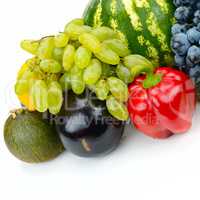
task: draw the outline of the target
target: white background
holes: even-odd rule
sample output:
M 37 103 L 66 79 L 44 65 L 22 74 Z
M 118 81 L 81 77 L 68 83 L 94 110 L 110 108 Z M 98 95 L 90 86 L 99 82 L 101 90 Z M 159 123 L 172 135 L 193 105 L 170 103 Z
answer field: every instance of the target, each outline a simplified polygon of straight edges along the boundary
M 18 106 L 18 102 L 14 94 L 13 87 L 17 71 L 20 66 L 29 55 L 20 50 L 19 43 L 23 38 L 39 38 L 43 36 L 56 33 L 63 30 L 64 25 L 71 19 L 81 17 L 83 10 L 87 3 L 87 0 L 16 0 L 1 0 L 0 5 L 0 119 L 0 200 L 18 199 L 22 200 L 57 199 L 63 199 L 72 200 L 76 199 L 91 200 L 115 199 L 138 200 L 167 200 L 171 199 L 192 200 L 200 199 L 200 119 L 199 108 L 195 116 L 193 128 L 187 134 L 179 136 L 173 137 L 167 140 L 159 141 L 151 139 L 138 133 L 132 128 L 127 128 L 126 134 L 128 135 L 118 150 L 106 157 L 95 159 L 85 159 L 76 157 L 67 152 L 62 155 L 56 160 L 43 164 L 35 165 L 31 165 L 23 163 L 14 158 L 8 151 L 4 144 L 3 137 L 3 124 L 8 115 L 9 110 Z

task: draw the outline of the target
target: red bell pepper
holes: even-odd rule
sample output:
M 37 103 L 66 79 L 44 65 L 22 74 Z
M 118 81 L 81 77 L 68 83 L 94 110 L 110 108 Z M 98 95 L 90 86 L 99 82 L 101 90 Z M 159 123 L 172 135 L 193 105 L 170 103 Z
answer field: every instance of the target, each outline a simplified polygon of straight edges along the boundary
M 145 76 L 141 76 L 134 81 L 129 87 L 129 91 L 130 95 L 128 103 L 128 108 L 130 116 L 132 122 L 138 130 L 151 137 L 163 139 L 173 135 L 183 133 L 189 130 L 192 124 L 192 118 L 195 110 L 196 104 L 195 87 L 191 79 L 184 73 L 171 68 L 161 67 L 156 70 L 155 73 L 148 74 Z

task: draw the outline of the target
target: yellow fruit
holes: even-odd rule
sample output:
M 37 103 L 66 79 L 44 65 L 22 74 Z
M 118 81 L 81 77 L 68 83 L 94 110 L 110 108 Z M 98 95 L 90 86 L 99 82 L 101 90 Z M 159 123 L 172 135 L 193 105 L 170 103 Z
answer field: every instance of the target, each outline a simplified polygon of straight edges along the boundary
M 18 95 L 18 98 L 23 105 L 30 111 L 34 111 L 36 110 L 32 101 L 28 92 L 26 93 L 25 93 L 22 95 Z M 17 80 L 19 80 L 24 74 L 28 69 L 29 68 L 29 64 L 26 62 L 27 63 L 23 64 L 19 71 L 17 76 Z M 37 77 L 33 77 L 33 79 L 37 79 Z
M 18 96 L 18 98 L 23 105 L 30 111 L 35 111 L 35 106 L 34 106 L 32 101 L 28 93 L 26 94 L 25 94 Z
M 25 73 L 29 66 L 27 63 L 24 63 L 20 69 L 17 75 L 17 80 L 19 80 L 23 75 Z

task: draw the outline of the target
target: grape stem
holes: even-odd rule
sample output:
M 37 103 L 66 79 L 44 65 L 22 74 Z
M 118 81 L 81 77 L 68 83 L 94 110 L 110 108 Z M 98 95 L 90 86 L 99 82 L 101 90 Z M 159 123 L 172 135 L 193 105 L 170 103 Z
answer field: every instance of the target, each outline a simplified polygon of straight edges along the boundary
M 38 42 L 40 42 L 44 39 L 51 37 L 52 37 L 53 39 L 54 35 L 48 35 L 50 36 L 45 36 L 38 40 Z

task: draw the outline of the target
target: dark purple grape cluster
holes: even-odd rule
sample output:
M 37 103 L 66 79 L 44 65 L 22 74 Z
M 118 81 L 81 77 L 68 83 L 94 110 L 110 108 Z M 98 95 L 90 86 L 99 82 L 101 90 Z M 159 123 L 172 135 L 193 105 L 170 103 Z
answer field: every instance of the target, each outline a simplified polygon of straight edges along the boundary
M 174 15 L 177 23 L 173 25 L 171 30 L 172 34 L 171 46 L 173 51 L 175 55 L 175 64 L 177 68 L 183 71 L 189 75 L 194 81 L 196 85 L 199 98 L 200 100 L 200 0 L 173 0 L 175 6 L 177 7 Z

